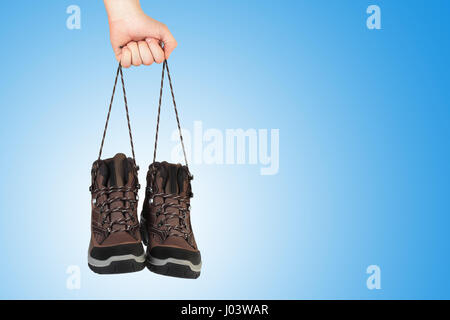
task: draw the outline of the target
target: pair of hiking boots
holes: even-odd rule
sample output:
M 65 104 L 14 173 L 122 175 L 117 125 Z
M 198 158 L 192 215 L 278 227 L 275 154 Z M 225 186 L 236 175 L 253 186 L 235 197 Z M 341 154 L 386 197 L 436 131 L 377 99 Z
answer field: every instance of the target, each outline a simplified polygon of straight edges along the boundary
M 139 271 L 145 267 L 158 274 L 184 278 L 199 278 L 201 265 L 201 256 L 194 238 L 190 218 L 190 199 L 193 195 L 191 189 L 191 183 L 192 177 L 187 166 L 162 162 L 155 162 L 150 165 L 147 176 L 147 185 L 143 207 L 139 224 L 137 214 L 139 185 L 138 180 L 138 168 L 133 159 L 120 153 L 109 159 L 94 161 L 92 168 L 92 183 L 90 189 L 92 196 L 91 238 L 89 247 L 88 262 L 90 268 L 96 273 L 105 274 L 123 273 Z M 142 242 L 147 246 L 145 253 Z

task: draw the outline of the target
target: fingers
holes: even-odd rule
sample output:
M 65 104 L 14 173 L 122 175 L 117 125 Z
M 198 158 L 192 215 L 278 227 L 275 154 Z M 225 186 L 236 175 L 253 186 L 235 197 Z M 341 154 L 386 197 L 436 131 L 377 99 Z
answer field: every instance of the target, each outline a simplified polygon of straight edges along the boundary
M 164 51 L 165 59 L 168 59 L 173 50 L 177 47 L 177 42 L 169 30 L 166 25 L 162 24 L 159 31 L 160 39 L 163 41 L 164 45 Z
M 131 66 L 132 60 L 132 56 L 131 52 L 128 47 L 124 47 L 123 49 L 122 47 L 121 59 L 121 63 L 122 67 L 127 68 L 128 68 Z
M 153 57 L 155 62 L 160 63 L 162 63 L 165 59 L 165 55 L 163 51 L 163 50 L 159 44 L 159 41 L 153 38 L 147 38 L 146 41 Z
M 120 59 L 122 67 L 127 68 L 131 66 L 138 66 L 142 64 L 147 65 L 151 65 L 155 60 L 149 46 L 146 41 L 140 41 L 136 42 L 131 40 L 125 47 L 123 47 L 120 55 Z M 161 48 L 158 45 L 160 52 L 155 53 L 158 55 L 158 61 L 163 61 L 164 55 Z
M 154 62 L 161 63 L 168 58 L 177 45 L 176 41 L 166 26 L 162 24 L 159 36 L 165 48 L 162 48 L 158 39 L 154 38 L 146 38 L 145 41 L 131 41 L 123 48 L 115 52 L 117 60 L 120 60 L 122 67 L 127 68 L 131 66 L 131 65 L 138 66 L 142 64 L 146 65 L 150 65 Z
M 138 43 L 138 47 L 141 59 L 143 64 L 146 65 L 151 65 L 154 61 L 154 57 L 149 47 L 145 41 L 139 41 Z
M 131 51 L 131 58 L 132 56 L 131 62 L 134 66 L 138 66 L 142 64 L 142 60 L 140 55 L 138 46 L 137 42 L 133 41 L 127 44 L 127 48 Z

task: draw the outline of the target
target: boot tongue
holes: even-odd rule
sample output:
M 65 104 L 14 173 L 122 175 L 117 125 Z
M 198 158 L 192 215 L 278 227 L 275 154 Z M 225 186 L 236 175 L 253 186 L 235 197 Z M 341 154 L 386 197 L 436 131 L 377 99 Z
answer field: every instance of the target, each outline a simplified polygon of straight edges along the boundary
M 125 185 L 126 161 L 126 157 L 123 153 L 118 153 L 110 160 L 109 165 L 109 172 L 108 187 L 122 187 Z M 123 218 L 123 214 L 120 212 L 112 212 L 111 215 L 111 220 L 116 221 Z M 110 208 L 112 209 L 124 206 L 124 202 L 118 200 L 110 203 Z M 124 192 L 119 191 L 117 192 L 112 192 L 110 195 L 111 198 L 120 198 L 124 196 Z M 126 229 L 124 225 L 113 224 L 113 230 L 121 230 Z
M 162 181 L 162 189 L 165 193 L 170 194 L 176 194 L 184 196 L 190 194 L 190 174 L 188 168 L 179 164 L 171 164 L 163 162 L 161 166 L 158 171 L 157 177 L 159 177 Z
M 182 166 L 179 164 L 171 164 L 165 163 L 164 166 L 165 167 L 164 192 L 167 194 L 173 194 L 181 196 L 185 196 L 189 190 L 190 192 L 188 174 L 187 168 Z M 177 216 L 180 215 L 180 211 L 177 207 L 170 206 L 166 208 L 166 212 L 178 215 L 165 221 L 166 223 L 176 227 L 180 226 L 180 218 Z M 167 198 L 165 202 L 175 203 L 176 205 L 180 205 L 186 209 L 187 204 L 177 199 L 171 198 Z M 172 237 L 170 241 L 180 241 L 184 243 L 184 238 L 182 241 L 180 237 Z
M 126 161 L 126 156 L 122 153 L 117 153 L 111 160 L 109 168 L 110 173 L 108 181 L 108 186 L 111 187 L 121 187 L 125 185 Z
M 178 194 L 179 192 L 178 179 L 178 165 L 172 164 L 168 164 L 167 169 L 168 173 L 165 186 L 165 193 L 170 194 Z

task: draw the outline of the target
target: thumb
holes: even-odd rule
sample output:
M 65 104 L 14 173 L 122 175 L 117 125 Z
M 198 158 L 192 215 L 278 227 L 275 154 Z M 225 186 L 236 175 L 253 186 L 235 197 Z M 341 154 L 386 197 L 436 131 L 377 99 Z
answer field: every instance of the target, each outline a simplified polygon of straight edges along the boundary
M 160 40 L 163 42 L 164 46 L 163 48 L 165 56 L 165 59 L 168 59 L 173 51 L 177 46 L 177 42 L 169 30 L 166 25 L 163 24 L 160 29 L 159 36 L 160 36 Z

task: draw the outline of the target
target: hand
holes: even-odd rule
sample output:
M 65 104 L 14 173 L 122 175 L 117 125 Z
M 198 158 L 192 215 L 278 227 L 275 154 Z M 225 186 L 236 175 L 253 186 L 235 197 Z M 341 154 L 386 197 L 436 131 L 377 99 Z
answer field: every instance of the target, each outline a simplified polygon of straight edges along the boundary
M 170 55 L 177 45 L 176 41 L 166 25 L 147 16 L 142 10 L 138 0 L 104 0 L 105 6 L 107 10 L 110 29 L 110 39 L 116 58 L 125 69 L 132 65 L 137 66 L 142 64 L 146 65 L 150 65 L 154 62 L 160 63 L 169 58 Z M 164 44 L 163 49 L 160 44 Z

